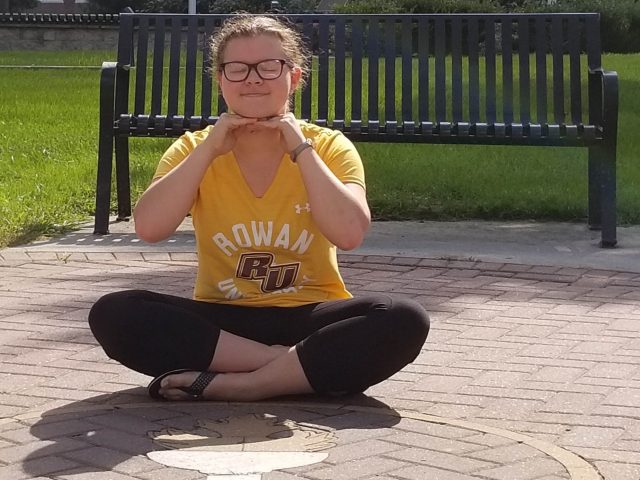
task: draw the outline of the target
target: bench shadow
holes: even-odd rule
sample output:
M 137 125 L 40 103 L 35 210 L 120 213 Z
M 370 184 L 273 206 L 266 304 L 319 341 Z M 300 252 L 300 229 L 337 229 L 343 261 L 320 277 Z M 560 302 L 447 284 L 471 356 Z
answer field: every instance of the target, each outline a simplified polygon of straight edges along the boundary
M 87 474 L 113 471 L 133 475 L 137 472 L 149 472 L 178 464 L 158 463 L 173 450 L 188 451 L 190 455 L 206 452 L 264 452 L 284 452 L 304 455 L 334 447 L 342 436 L 344 441 L 376 437 L 376 430 L 393 427 L 401 420 L 400 414 L 383 402 L 365 394 L 357 394 L 339 397 L 326 397 L 317 395 L 280 397 L 269 401 L 248 403 L 204 402 L 166 402 L 149 400 L 144 388 L 138 387 L 109 394 L 99 395 L 46 411 L 32 421 L 22 420 L 26 432 L 14 432 L 19 438 L 34 437 L 42 447 L 31 451 L 21 462 L 21 469 L 31 477 Z

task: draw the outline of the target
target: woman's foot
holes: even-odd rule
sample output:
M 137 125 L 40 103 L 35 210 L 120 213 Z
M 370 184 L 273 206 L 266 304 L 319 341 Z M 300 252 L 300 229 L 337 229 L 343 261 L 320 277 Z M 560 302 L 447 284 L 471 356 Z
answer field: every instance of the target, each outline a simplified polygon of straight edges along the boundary
M 210 400 L 214 399 L 211 394 L 211 385 L 215 378 L 218 374 L 210 372 L 184 371 L 176 371 L 175 373 L 166 375 L 164 378 L 154 380 L 149 387 L 149 392 L 152 397 L 159 397 L 168 400 L 189 400 L 200 399 Z
M 169 374 L 158 380 L 159 384 L 149 388 L 151 395 L 160 397 L 169 400 L 187 400 L 202 399 L 206 400 L 249 401 L 259 399 L 249 380 L 249 372 L 218 373 L 191 371 L 184 370 Z M 272 361 L 288 353 L 293 347 L 274 345 L 270 347 L 273 352 Z M 158 382 L 154 380 L 153 384 Z

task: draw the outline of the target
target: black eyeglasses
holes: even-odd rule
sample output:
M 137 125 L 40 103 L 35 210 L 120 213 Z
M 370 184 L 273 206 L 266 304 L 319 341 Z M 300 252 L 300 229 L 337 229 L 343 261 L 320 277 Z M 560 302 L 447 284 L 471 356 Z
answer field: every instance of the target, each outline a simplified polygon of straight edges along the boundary
M 257 75 L 263 80 L 271 80 L 279 78 L 282 73 L 284 65 L 289 65 L 287 61 L 282 59 L 267 59 L 260 62 L 252 64 L 237 61 L 221 63 L 220 68 L 227 80 L 233 82 L 241 82 L 247 79 L 252 69 L 256 71 Z

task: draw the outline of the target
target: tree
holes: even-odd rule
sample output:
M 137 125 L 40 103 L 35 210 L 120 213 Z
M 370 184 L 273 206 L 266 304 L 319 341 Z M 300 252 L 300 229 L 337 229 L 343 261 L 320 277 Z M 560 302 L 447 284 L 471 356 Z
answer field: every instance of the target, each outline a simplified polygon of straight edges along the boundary
M 88 10 L 92 13 L 120 13 L 125 7 L 130 7 L 135 11 L 166 13 L 188 13 L 188 0 L 88 0 Z M 197 13 L 231 13 L 239 11 L 254 13 L 265 13 L 271 8 L 271 0 L 196 0 Z M 281 10 L 290 13 L 309 11 L 313 10 L 320 0 L 279 0 Z
M 0 0 L 0 12 L 20 12 L 31 9 L 37 6 L 39 2 L 38 0 Z
M 135 11 L 141 10 L 146 2 L 145 0 L 89 0 L 87 10 L 91 13 L 121 13 L 126 7 L 130 7 Z

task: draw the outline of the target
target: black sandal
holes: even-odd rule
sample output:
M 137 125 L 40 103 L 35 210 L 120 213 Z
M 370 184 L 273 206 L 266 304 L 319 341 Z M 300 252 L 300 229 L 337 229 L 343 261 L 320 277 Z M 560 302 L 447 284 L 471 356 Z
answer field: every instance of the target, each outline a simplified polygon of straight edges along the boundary
M 183 391 L 191 396 L 195 400 L 199 400 L 203 399 L 202 394 L 206 388 L 215 377 L 217 373 L 205 371 L 200 373 L 193 383 L 188 387 L 178 387 L 178 389 Z M 148 387 L 148 393 L 152 399 L 167 400 L 165 397 L 159 394 L 162 380 L 168 376 L 171 375 L 195 371 L 192 369 L 179 369 L 177 370 L 169 371 L 153 379 Z

